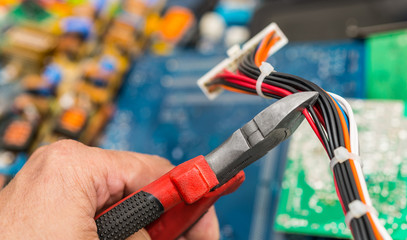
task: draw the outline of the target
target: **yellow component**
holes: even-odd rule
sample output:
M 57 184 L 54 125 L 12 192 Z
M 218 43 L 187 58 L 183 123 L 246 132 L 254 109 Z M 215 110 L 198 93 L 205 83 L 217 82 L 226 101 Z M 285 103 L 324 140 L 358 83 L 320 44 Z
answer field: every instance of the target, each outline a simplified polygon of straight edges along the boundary
M 155 42 L 154 42 L 151 48 L 153 52 L 154 53 L 158 55 L 167 55 L 172 52 L 173 46 L 173 45 L 163 41 L 157 41 Z
M 97 75 L 99 71 L 99 67 L 96 62 L 92 62 L 94 63 L 91 63 L 87 66 L 85 67 L 84 72 L 85 76 L 93 76 Z
M 110 99 L 111 101 L 111 94 L 110 94 L 108 89 L 98 88 L 86 83 L 82 82 L 78 84 L 78 91 L 81 92 L 82 92 L 89 96 L 89 97 L 94 103 L 101 104 L 108 102 Z
M 37 29 L 33 29 L 21 27 L 19 28 L 14 28 L 7 31 L 6 35 L 11 46 L 21 47 L 32 51 L 39 52 L 44 52 L 48 51 L 54 47 L 56 40 L 54 36 L 44 31 L 41 32 Z
M 128 52 L 131 51 L 131 50 L 135 43 L 135 38 L 134 34 L 135 30 L 132 26 L 125 22 L 120 21 L 116 20 L 112 25 L 108 31 L 104 40 L 106 44 L 110 45 L 114 45 Z
M 160 26 L 160 15 L 157 13 L 152 13 L 147 16 L 145 25 L 144 34 L 147 36 L 149 36 L 158 30 Z
M 185 33 L 192 25 L 195 19 L 193 13 L 189 9 L 182 7 L 176 6 L 169 9 L 161 21 L 160 31 L 160 35 L 162 39 L 169 42 L 174 43 L 178 42 Z
M 53 34 L 44 29 L 34 26 L 17 26 L 6 31 L 3 36 L 3 40 L 0 46 L 0 51 L 5 55 L 11 58 L 12 60 L 24 62 L 24 68 L 28 70 L 31 69 L 35 69 L 41 66 L 47 56 L 56 46 L 57 41 L 57 37 Z
M 0 6 L 13 6 L 18 4 L 22 1 L 20 0 L 1 0 L 0 2 Z
M 103 46 L 103 50 L 101 55 L 109 55 L 115 57 L 115 58 L 118 63 L 117 67 L 117 71 L 119 74 L 123 74 L 128 68 L 130 63 L 129 59 L 121 54 L 112 44 L 104 44 Z
M 81 64 L 78 65 L 76 62 L 73 62 L 66 58 L 64 55 L 60 54 L 56 54 L 53 58 L 53 62 L 61 66 L 63 81 L 61 81 L 57 89 L 57 96 L 59 97 L 64 95 L 65 93 L 70 92 L 75 92 L 76 88 L 77 85 L 80 80 L 81 75 L 83 71 L 83 65 Z
M 22 81 L 22 85 L 23 85 L 25 89 L 34 89 L 42 87 L 44 84 L 44 79 L 39 75 L 35 74 L 32 74 L 25 76 Z
M 55 15 L 59 17 L 67 17 L 71 15 L 72 15 L 72 7 L 65 3 L 53 2 L 55 3 L 50 4 L 47 8 L 48 11 Z

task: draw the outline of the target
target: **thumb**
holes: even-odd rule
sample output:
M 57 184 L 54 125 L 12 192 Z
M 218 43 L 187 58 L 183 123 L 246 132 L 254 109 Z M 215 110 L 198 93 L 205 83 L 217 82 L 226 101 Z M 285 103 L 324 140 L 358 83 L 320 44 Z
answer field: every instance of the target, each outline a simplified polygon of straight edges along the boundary
M 151 239 L 147 231 L 143 228 L 126 239 L 127 240 L 151 240 Z

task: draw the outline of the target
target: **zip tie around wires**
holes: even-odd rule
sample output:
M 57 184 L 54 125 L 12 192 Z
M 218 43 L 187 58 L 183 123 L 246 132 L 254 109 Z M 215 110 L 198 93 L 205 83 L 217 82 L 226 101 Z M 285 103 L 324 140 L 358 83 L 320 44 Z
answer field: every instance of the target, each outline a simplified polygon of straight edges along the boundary
M 359 156 L 355 154 L 348 151 L 345 147 L 341 146 L 334 150 L 334 156 L 331 160 L 330 163 L 330 167 L 332 171 L 333 171 L 336 164 L 341 163 L 342 163 L 351 159 L 353 160 L 355 164 L 359 164 L 361 168 L 362 166 L 362 162 Z
M 261 72 L 261 73 L 258 78 L 256 84 L 256 91 L 258 95 L 264 98 L 269 98 L 263 94 L 262 89 L 262 85 L 265 78 L 267 76 L 272 72 L 274 71 L 274 67 L 270 64 L 267 62 L 262 62 L 261 66 L 259 68 Z
M 350 224 L 353 219 L 357 219 L 368 213 L 374 214 L 376 217 L 378 214 L 376 210 L 373 206 L 367 205 L 362 202 L 359 200 L 355 200 L 348 204 L 349 210 L 346 214 L 345 217 L 345 222 L 350 229 Z

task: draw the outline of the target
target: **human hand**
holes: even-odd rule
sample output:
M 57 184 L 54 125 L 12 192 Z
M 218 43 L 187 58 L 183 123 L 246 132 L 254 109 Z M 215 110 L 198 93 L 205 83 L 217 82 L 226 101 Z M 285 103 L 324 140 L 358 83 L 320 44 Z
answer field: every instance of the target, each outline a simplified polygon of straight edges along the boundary
M 106 150 L 86 146 L 80 143 L 70 140 L 63 140 L 42 148 L 33 153 L 25 165 L 12 181 L 0 193 L 0 233 L 1 239 L 98 239 L 97 228 L 93 217 L 102 210 L 158 178 L 173 168 L 170 162 L 160 157 L 136 153 Z M 219 239 L 219 226 L 213 206 L 192 229 L 187 232 L 183 239 L 194 240 Z M 146 230 L 142 229 L 127 239 L 150 239 Z

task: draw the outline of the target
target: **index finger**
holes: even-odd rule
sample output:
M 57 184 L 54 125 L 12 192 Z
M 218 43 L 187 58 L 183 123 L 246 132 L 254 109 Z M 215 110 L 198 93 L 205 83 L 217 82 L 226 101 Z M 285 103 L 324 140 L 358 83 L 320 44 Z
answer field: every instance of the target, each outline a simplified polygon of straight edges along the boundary
M 113 204 L 130 194 L 137 191 L 160 177 L 169 171 L 174 167 L 169 161 L 163 158 L 156 156 L 138 153 L 119 151 L 103 150 L 106 156 L 104 163 L 106 165 L 104 169 L 107 171 L 102 179 L 96 179 L 95 185 L 104 185 L 106 189 L 99 192 L 98 201 L 98 210 L 109 206 Z M 100 194 L 107 190 L 107 194 Z

